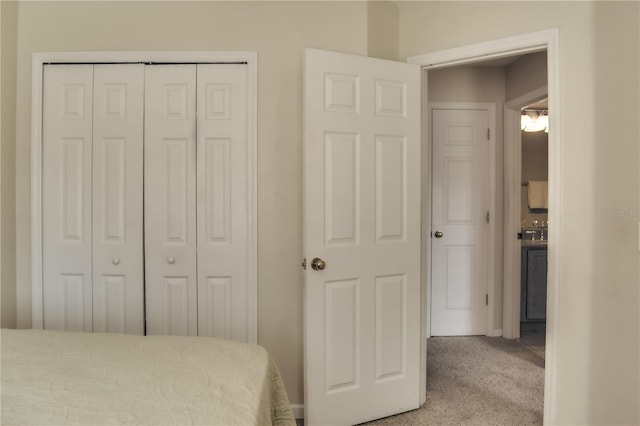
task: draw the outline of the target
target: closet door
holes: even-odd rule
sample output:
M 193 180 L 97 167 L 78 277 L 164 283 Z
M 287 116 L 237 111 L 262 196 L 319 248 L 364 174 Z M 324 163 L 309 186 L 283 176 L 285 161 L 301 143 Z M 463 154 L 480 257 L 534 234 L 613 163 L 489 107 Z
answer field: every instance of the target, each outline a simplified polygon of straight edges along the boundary
M 143 158 L 144 64 L 127 64 L 123 65 L 94 65 L 93 159 L 93 331 L 144 334 L 143 224 Z
M 43 130 L 43 255 L 44 328 L 74 331 L 104 331 L 142 334 L 144 330 L 142 229 L 143 67 L 138 65 L 49 65 L 44 69 Z
M 198 334 L 248 342 L 248 267 L 248 180 L 249 173 L 248 138 L 247 66 L 240 64 L 217 64 L 213 65 L 198 65 L 197 72 L 198 95 L 197 138 L 197 213 L 198 243 L 197 247 L 198 291 Z
M 145 263 L 147 324 L 147 334 L 188 335 L 197 335 L 196 221 L 196 148 L 195 144 L 196 82 L 196 65 L 154 65 L 145 67 L 145 168 L 144 172 L 145 192 Z
M 92 220 L 91 191 L 93 84 L 93 65 L 70 65 L 66 66 L 46 65 L 44 69 L 43 96 L 43 158 L 42 162 L 43 218 L 43 313 L 45 329 L 92 332 Z

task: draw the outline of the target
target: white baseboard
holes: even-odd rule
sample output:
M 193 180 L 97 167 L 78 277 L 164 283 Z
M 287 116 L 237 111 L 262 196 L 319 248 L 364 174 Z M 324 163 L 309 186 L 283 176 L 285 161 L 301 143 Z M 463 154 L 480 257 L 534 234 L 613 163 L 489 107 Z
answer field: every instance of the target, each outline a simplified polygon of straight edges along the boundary
M 504 334 L 503 333 L 502 329 L 493 329 L 495 330 L 491 330 L 487 335 L 489 337 L 500 337 Z
M 302 404 L 291 404 L 291 407 L 293 412 L 294 418 L 299 419 L 303 419 L 304 417 L 304 405 Z

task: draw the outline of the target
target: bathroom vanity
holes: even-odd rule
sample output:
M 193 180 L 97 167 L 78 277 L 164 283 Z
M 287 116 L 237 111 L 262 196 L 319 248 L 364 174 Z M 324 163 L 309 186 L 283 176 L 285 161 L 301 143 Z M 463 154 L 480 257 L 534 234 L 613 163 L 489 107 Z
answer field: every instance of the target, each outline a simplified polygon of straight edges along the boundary
M 547 270 L 547 246 L 546 241 L 535 240 L 537 241 L 522 240 L 521 259 L 521 321 L 546 321 Z

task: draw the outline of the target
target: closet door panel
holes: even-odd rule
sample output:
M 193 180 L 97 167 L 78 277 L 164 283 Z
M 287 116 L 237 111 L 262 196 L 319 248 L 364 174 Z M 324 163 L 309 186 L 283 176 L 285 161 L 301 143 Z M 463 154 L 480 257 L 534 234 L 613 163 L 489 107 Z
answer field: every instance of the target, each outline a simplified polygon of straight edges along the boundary
M 93 176 L 93 301 L 94 331 L 144 334 L 143 215 L 144 65 L 140 64 L 94 65 Z
M 198 282 L 198 334 L 242 341 L 248 341 L 248 208 L 249 204 L 248 195 L 248 136 L 247 65 L 238 64 L 200 65 L 197 72 L 198 98 L 197 136 L 198 140 L 197 170 Z
M 144 167 L 145 203 L 145 260 L 147 323 L 147 334 L 197 335 L 196 217 L 196 65 L 155 65 L 145 67 L 145 118 Z
M 43 224 L 43 312 L 45 329 L 75 331 L 92 331 L 92 244 L 91 191 L 93 76 L 93 65 L 46 65 L 44 69 L 43 100 L 43 158 L 42 162 Z

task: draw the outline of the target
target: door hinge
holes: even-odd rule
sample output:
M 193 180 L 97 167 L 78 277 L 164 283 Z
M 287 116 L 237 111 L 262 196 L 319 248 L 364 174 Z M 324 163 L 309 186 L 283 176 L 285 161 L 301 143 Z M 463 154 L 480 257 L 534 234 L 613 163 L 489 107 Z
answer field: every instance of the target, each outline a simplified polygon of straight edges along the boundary
M 487 140 L 490 140 L 490 128 L 488 128 L 487 131 Z
M 304 271 L 305 270 L 306 270 L 307 265 L 306 260 L 306 258 L 304 258 L 302 263 L 301 265 Z
M 485 303 L 488 307 L 488 300 L 489 302 L 488 298 L 488 294 L 487 293 L 485 299 Z
M 488 210 L 486 213 L 486 223 L 490 223 L 490 213 Z

